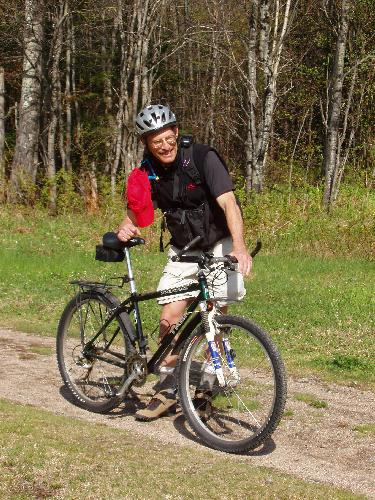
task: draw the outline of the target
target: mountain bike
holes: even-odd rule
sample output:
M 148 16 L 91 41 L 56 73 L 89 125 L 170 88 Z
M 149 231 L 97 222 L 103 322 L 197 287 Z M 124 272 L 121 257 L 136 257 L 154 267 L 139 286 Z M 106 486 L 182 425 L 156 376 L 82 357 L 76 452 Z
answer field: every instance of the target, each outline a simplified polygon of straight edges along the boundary
M 274 431 L 282 416 L 286 398 L 286 377 L 282 359 L 274 343 L 266 332 L 249 319 L 221 313 L 217 300 L 211 296 L 206 275 L 219 267 L 221 271 L 234 270 L 235 260 L 233 256 L 216 257 L 204 252 L 199 255 L 186 255 L 187 251 L 197 243 L 198 236 L 175 255 L 174 261 L 197 263 L 197 281 L 188 285 L 166 290 L 138 294 L 131 261 L 131 248 L 145 243 L 142 238 L 134 238 L 125 243 L 119 241 L 115 233 L 105 233 L 102 246 L 98 244 L 96 258 L 106 262 L 126 261 L 127 273 L 120 277 L 120 282 L 93 282 L 77 280 L 70 282 L 78 288 L 78 293 L 66 306 L 59 323 L 57 335 L 57 356 L 59 369 L 65 385 L 77 404 L 92 412 L 108 412 L 121 404 L 134 388 L 144 385 L 149 374 L 157 374 L 162 361 L 168 354 L 178 354 L 179 360 L 176 368 L 179 403 L 190 426 L 202 441 L 211 447 L 225 452 L 240 453 L 259 447 Z M 197 293 L 179 322 L 169 328 L 154 353 L 150 355 L 148 338 L 143 331 L 140 309 L 140 302 L 193 291 Z M 128 282 L 131 292 L 121 302 L 114 293 L 115 288 L 120 289 Z M 253 257 L 261 249 L 259 243 L 252 253 Z

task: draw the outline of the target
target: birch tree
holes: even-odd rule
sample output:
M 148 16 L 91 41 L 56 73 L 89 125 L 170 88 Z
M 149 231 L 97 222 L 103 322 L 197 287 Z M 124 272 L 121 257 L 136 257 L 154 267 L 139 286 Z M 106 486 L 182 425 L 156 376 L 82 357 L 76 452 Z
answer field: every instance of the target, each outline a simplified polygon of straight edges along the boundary
M 5 138 L 5 91 L 4 72 L 4 68 L 0 66 L 0 186 L 3 187 L 5 179 L 5 162 L 4 158 Z
M 277 96 L 277 85 L 284 45 L 291 19 L 290 12 L 291 0 L 286 0 L 283 4 L 278 0 L 272 2 L 268 0 L 254 0 L 248 17 L 249 25 L 248 53 L 247 58 L 247 74 L 243 75 L 245 78 L 247 94 L 247 103 L 245 107 L 247 136 L 245 145 L 246 157 L 246 182 L 248 191 L 252 189 L 258 192 L 262 191 L 264 183 L 265 168 L 270 141 L 275 107 Z
M 325 187 L 323 201 L 328 206 L 330 205 L 338 178 L 340 141 L 339 140 L 339 132 L 343 94 L 344 68 L 346 47 L 349 25 L 349 18 L 350 0 L 342 0 L 337 37 L 336 45 L 331 73 L 329 82 L 328 105 L 328 114 L 326 122 L 326 135 L 324 151 L 324 159 Z
M 12 166 L 10 200 L 15 201 L 26 201 L 30 193 L 34 188 L 39 160 L 38 159 L 39 123 L 40 113 L 42 64 L 43 44 L 43 37 L 44 33 L 43 26 L 44 0 L 25 0 L 24 42 L 23 69 L 21 96 L 19 107 L 19 118 L 15 151 Z
M 116 174 L 122 161 L 126 172 L 129 172 L 133 165 L 139 160 L 140 148 L 134 129 L 134 122 L 139 109 L 145 106 L 150 100 L 152 95 L 154 74 L 157 68 L 161 45 L 160 41 L 152 46 L 153 52 L 152 58 L 150 54 L 151 46 L 156 29 L 161 30 L 163 26 L 159 24 L 169 0 L 134 0 L 131 7 L 123 5 L 123 0 L 118 0 L 118 8 L 117 23 L 120 35 L 121 51 L 120 82 L 118 109 L 116 120 L 116 130 L 112 148 L 113 152 L 110 163 L 111 189 L 114 194 Z
M 59 110 L 61 106 L 61 91 L 60 72 L 59 68 L 61 55 L 63 46 L 63 32 L 64 22 L 67 14 L 65 1 L 61 0 L 56 7 L 54 19 L 55 28 L 51 50 L 51 60 L 50 83 L 51 93 L 49 119 L 47 138 L 46 170 L 47 174 L 48 188 L 49 193 L 48 198 L 49 206 L 50 210 L 54 212 L 56 208 L 56 138 L 59 115 Z

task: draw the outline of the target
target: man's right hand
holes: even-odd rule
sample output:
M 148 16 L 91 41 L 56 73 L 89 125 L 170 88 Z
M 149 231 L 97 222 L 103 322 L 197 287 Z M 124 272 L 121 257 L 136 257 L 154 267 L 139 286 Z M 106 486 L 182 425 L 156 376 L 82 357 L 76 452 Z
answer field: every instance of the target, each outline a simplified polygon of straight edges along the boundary
M 120 226 L 117 235 L 119 239 L 120 240 L 125 242 L 136 236 L 140 236 L 140 232 L 137 226 L 136 226 L 131 222 L 129 221 L 124 224 Z

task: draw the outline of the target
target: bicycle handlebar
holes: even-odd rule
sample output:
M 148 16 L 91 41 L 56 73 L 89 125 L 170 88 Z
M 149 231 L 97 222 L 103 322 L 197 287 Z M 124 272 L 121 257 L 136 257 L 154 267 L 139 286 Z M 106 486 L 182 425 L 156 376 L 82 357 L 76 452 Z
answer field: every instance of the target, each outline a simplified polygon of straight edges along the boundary
M 197 236 L 192 240 L 179 251 L 177 253 L 175 256 L 173 256 L 171 260 L 174 262 L 178 261 L 183 254 L 185 252 L 195 245 L 196 243 L 202 239 L 202 236 Z
M 188 243 L 184 248 L 177 252 L 177 254 L 173 256 L 171 260 L 174 262 L 178 261 L 183 262 L 196 263 L 200 265 L 201 267 L 208 266 L 208 267 L 217 263 L 223 263 L 225 267 L 231 270 L 235 270 L 234 264 L 239 263 L 236 257 L 232 255 L 226 255 L 222 257 L 215 257 L 212 255 L 207 253 L 203 253 L 200 255 L 182 255 L 191 247 L 202 238 L 198 236 Z M 257 255 L 260 250 L 262 246 L 261 240 L 257 240 L 256 245 L 250 253 L 251 257 L 253 258 Z
M 211 255 L 203 252 L 202 255 L 194 256 L 186 256 L 182 255 L 191 248 L 203 238 L 201 236 L 197 236 L 174 255 L 171 260 L 175 263 L 177 261 L 195 263 L 200 263 L 202 266 L 206 265 L 210 266 L 216 263 L 224 263 L 224 266 L 231 270 L 235 269 L 234 264 L 238 263 L 236 257 L 231 255 L 226 255 L 222 257 L 214 257 Z M 118 250 L 122 250 L 126 247 L 130 247 L 146 243 L 143 239 L 138 237 L 134 237 L 128 241 L 124 242 L 119 240 L 116 233 L 112 232 L 108 232 L 103 237 L 103 243 L 106 247 Z M 257 240 L 256 245 L 250 253 L 251 257 L 255 257 L 262 247 L 261 240 Z

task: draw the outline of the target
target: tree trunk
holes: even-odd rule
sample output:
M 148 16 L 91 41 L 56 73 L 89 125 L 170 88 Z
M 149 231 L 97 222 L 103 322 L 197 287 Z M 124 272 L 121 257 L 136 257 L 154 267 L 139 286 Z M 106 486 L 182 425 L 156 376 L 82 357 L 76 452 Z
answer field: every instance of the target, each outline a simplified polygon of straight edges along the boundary
M 34 190 L 38 164 L 38 147 L 41 98 L 42 51 L 43 47 L 43 20 L 44 0 L 25 0 L 25 9 L 24 48 L 23 73 L 19 111 L 19 124 L 17 134 L 15 151 L 12 166 L 10 200 L 15 201 L 28 202 Z
M 248 55 L 248 74 L 247 97 L 247 105 L 246 107 L 248 111 L 246 147 L 246 187 L 249 192 L 253 186 L 253 170 L 254 160 L 256 156 L 257 140 L 256 108 L 257 104 L 257 93 L 256 89 L 257 85 L 257 57 L 256 53 L 257 37 L 258 13 L 258 1 L 254 0 L 252 6 L 252 10 L 249 16 L 249 32 Z
M 5 160 L 4 156 L 5 144 L 5 91 L 4 72 L 4 68 L 0 66 L 0 181 L 1 191 L 0 195 L 2 198 L 3 192 L 3 187 L 5 179 Z
M 61 96 L 60 75 L 59 67 L 62 48 L 63 36 L 63 24 L 65 7 L 64 2 L 60 0 L 60 4 L 56 13 L 55 24 L 54 42 L 52 48 L 51 88 L 51 101 L 50 118 L 48 127 L 47 144 L 47 177 L 49 192 L 49 209 L 54 213 L 56 209 L 56 198 L 57 194 L 55 177 L 56 175 L 56 154 L 55 150 L 56 142 L 56 135 L 58 120 L 59 105 Z
M 72 15 L 70 11 L 68 1 L 66 1 L 66 14 L 68 15 L 67 22 L 66 52 L 65 97 L 65 111 L 66 115 L 65 132 L 65 168 L 70 174 L 72 171 L 71 148 L 72 140 L 72 104 L 71 106 L 72 98 Z M 63 135 L 64 128 L 63 126 L 61 132 Z
M 265 168 L 270 141 L 274 115 L 275 104 L 277 96 L 277 82 L 279 74 L 279 67 L 287 30 L 290 20 L 290 12 L 291 0 L 286 0 L 283 10 L 278 0 L 275 3 L 273 26 L 271 26 L 270 7 L 270 0 L 261 0 L 258 8 L 258 2 L 253 2 L 249 22 L 248 68 L 247 87 L 248 96 L 247 105 L 247 138 L 246 142 L 247 174 L 247 187 L 259 192 L 263 191 Z M 258 61 L 256 57 L 256 49 L 257 31 L 259 35 L 259 43 L 258 47 L 259 55 Z M 272 47 L 270 48 L 270 35 L 272 31 Z M 259 71 L 257 76 L 256 63 L 259 62 Z M 256 121 L 256 111 L 256 107 L 260 118 Z M 279 28 L 279 20 L 282 14 L 281 28 Z M 256 84 L 262 80 L 261 86 Z M 259 17 L 259 26 L 257 22 Z
M 332 196 L 335 189 L 335 182 L 337 178 L 337 160 L 339 140 L 339 132 L 341 112 L 342 96 L 344 73 L 344 63 L 349 23 L 349 16 L 350 0 L 342 0 L 340 22 L 336 44 L 336 48 L 329 84 L 329 99 L 327 123 L 327 129 L 325 142 L 323 166 L 325 175 L 325 188 L 323 198 L 324 204 L 329 208 L 332 201 Z

